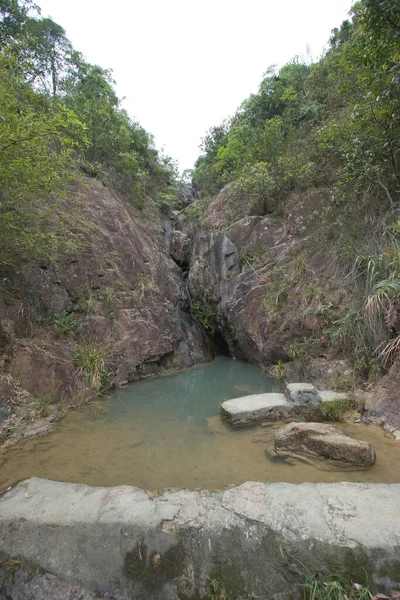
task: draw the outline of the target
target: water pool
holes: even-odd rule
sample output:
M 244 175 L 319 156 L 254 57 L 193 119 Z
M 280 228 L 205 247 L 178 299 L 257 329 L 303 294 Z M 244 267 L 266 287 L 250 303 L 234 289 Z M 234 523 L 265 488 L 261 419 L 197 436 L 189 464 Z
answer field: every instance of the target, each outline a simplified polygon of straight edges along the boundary
M 372 468 L 365 470 L 338 469 L 326 461 L 305 462 L 300 460 L 285 462 L 268 459 L 268 451 L 272 450 L 274 430 L 283 424 L 275 423 L 268 427 L 257 427 L 233 430 L 219 419 L 219 404 L 226 399 L 256 393 L 279 391 L 279 384 L 253 365 L 226 357 L 219 357 L 211 363 L 170 375 L 131 384 L 112 394 L 110 398 L 97 401 L 81 409 L 69 412 L 49 435 L 28 441 L 0 452 L 0 490 L 22 479 L 35 476 L 58 480 L 105 486 L 125 484 L 136 485 L 151 490 L 170 487 L 218 489 L 250 480 L 271 482 L 282 481 L 300 483 L 305 481 L 318 482 L 354 481 L 400 483 L 400 443 L 392 440 L 381 429 L 351 424 L 341 425 L 347 434 L 372 442 L 377 454 L 377 462 Z

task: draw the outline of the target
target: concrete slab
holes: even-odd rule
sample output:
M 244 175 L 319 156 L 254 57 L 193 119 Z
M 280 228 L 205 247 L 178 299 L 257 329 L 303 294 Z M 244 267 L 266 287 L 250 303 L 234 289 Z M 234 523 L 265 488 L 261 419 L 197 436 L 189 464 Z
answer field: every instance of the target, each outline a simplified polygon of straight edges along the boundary
M 385 592 L 398 586 L 400 558 L 400 485 L 343 483 L 325 484 L 248 483 L 220 492 L 171 490 L 155 495 L 133 487 L 97 488 L 34 478 L 23 482 L 0 497 L 0 548 L 3 564 L 0 568 L 0 586 L 2 568 L 7 578 L 7 557 L 20 557 L 10 565 L 14 570 L 28 560 L 70 585 L 77 585 L 102 597 L 124 600 L 135 598 L 159 600 L 210 596 L 210 580 L 217 572 L 220 582 L 230 581 L 238 598 L 298 599 L 294 589 L 303 583 L 306 570 L 317 573 L 338 573 L 345 579 L 363 583 L 368 576 L 373 591 Z M 7 598 L 29 598 L 33 600 L 92 599 L 92 595 L 58 595 L 42 590 L 38 596 L 26 591 L 18 574 L 12 584 L 8 581 Z
M 283 393 L 264 393 L 245 396 L 238 398 L 225 401 L 221 405 L 221 414 L 232 426 L 237 427 L 256 424 L 266 420 L 275 420 L 280 418 L 286 414 L 290 409 L 289 402 Z

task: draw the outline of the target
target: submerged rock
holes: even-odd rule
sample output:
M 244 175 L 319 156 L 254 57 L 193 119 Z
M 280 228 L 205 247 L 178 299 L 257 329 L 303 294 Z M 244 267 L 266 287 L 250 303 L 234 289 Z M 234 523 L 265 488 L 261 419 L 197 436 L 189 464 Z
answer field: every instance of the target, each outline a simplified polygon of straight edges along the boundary
M 338 427 L 333 425 L 321 423 L 291 423 L 275 433 L 275 448 L 278 453 L 282 451 L 303 452 L 342 462 L 359 466 L 372 466 L 376 458 L 375 452 L 370 443 L 360 440 L 353 439 L 348 436 Z

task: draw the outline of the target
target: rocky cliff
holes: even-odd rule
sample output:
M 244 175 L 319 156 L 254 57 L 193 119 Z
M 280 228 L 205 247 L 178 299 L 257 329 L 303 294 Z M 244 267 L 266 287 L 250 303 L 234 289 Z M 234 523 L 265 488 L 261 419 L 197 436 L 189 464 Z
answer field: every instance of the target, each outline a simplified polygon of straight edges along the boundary
M 362 411 L 366 409 L 365 415 L 393 430 L 400 427 L 395 395 L 389 393 L 391 385 L 379 386 L 379 403 L 375 401 L 374 386 L 381 372 L 374 362 L 357 361 L 352 352 L 346 352 L 345 341 L 336 336 L 337 320 L 347 311 L 352 299 L 354 281 L 344 277 L 335 250 L 331 231 L 324 229 L 323 220 L 314 217 L 321 214 L 327 202 L 328 191 L 321 187 L 294 193 L 286 202 L 284 211 L 265 214 L 263 207 L 235 193 L 230 183 L 205 207 L 198 203 L 179 213 L 176 232 L 172 233 L 170 251 L 172 256 L 188 268 L 190 290 L 198 318 L 214 335 L 223 337 L 232 355 L 271 369 L 277 377 L 283 377 L 288 381 L 312 381 L 323 386 L 355 392 Z
M 1 359 L 0 416 L 3 440 L 14 430 L 28 425 L 39 416 L 53 416 L 69 404 L 77 405 L 91 397 L 95 386 L 89 371 L 79 367 L 77 356 L 85 357 L 88 347 L 92 354 L 86 360 L 97 361 L 98 379 L 104 378 L 106 386 L 125 382 L 206 361 L 212 357 L 212 351 L 201 328 L 192 317 L 186 285 L 179 268 L 165 250 L 168 226 L 152 200 L 148 199 L 145 210 L 140 212 L 126 202 L 113 191 L 94 179 L 87 179 L 71 188 L 66 203 L 67 210 L 75 210 L 78 224 L 75 234 L 81 241 L 78 248 L 54 262 L 31 263 L 12 271 L 3 273 L 0 286 L 0 339 Z

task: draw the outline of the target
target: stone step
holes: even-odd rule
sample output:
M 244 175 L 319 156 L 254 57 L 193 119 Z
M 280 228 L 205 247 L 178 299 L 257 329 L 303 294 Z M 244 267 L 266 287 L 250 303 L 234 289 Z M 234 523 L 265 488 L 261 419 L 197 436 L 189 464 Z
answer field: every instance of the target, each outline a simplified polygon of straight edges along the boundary
M 332 402 L 340 400 L 347 400 L 348 398 L 348 393 L 346 392 L 340 392 L 332 390 L 324 390 L 319 392 L 319 395 L 321 399 L 321 402 Z
M 267 421 L 277 420 L 286 417 L 290 412 L 297 416 L 308 414 L 322 402 L 330 402 L 347 397 L 346 393 L 331 391 L 318 391 L 312 384 L 306 383 L 292 383 L 285 386 L 285 393 L 266 393 L 249 395 L 234 399 L 227 400 L 221 404 L 221 416 L 234 427 L 238 427 L 250 425 L 255 425 Z
M 257 424 L 263 421 L 280 419 L 290 411 L 292 403 L 289 402 L 283 393 L 265 393 L 261 394 L 255 394 L 225 401 L 221 405 L 221 414 L 232 426 L 236 427 Z

